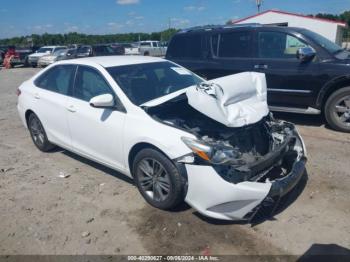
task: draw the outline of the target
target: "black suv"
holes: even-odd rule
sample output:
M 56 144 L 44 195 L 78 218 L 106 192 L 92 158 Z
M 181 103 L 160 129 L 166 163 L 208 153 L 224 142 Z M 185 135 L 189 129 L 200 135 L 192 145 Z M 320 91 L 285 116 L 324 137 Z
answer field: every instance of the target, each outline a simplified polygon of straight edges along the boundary
M 311 114 L 319 114 L 324 113 L 326 119 L 330 126 L 341 131 L 350 132 L 350 54 L 340 47 L 324 37 L 306 29 L 285 27 L 255 25 L 203 27 L 179 31 L 172 39 L 167 50 L 166 58 L 175 62 L 195 72 L 206 79 L 211 79 L 246 71 L 262 72 L 266 74 L 269 105 L 272 111 L 278 111 Z

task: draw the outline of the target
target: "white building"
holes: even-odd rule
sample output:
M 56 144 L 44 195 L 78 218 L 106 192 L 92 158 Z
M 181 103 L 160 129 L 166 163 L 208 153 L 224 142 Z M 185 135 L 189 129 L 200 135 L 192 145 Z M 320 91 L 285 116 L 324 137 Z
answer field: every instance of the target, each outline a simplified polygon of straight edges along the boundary
M 320 34 L 332 41 L 340 45 L 342 44 L 343 35 L 344 29 L 347 26 L 346 23 L 326 19 L 309 17 L 304 15 L 297 14 L 286 12 L 274 10 L 267 10 L 269 11 L 262 12 L 252 16 L 237 20 L 233 20 L 231 24 L 257 23 L 268 25 L 276 25 L 283 26 L 298 27 L 305 28 Z

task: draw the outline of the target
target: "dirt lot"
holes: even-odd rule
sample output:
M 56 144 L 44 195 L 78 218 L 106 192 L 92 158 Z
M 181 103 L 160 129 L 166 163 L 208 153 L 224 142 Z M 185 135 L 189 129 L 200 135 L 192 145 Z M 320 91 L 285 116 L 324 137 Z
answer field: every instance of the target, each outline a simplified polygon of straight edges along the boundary
M 62 150 L 46 154 L 39 152 L 34 146 L 27 131 L 23 127 L 17 114 L 15 89 L 25 80 L 32 76 L 38 69 L 17 68 L 9 70 L 0 70 L 0 247 L 0 254 L 200 254 L 207 251 L 213 254 L 290 254 L 301 255 L 306 252 L 339 253 L 349 253 L 350 245 L 350 135 L 336 132 L 325 128 L 320 117 L 282 114 L 276 115 L 297 123 L 308 149 L 309 161 L 307 167 L 307 178 L 301 183 L 288 203 L 288 207 L 273 218 L 256 225 L 223 222 L 206 219 L 200 216 L 192 209 L 185 205 L 175 212 L 165 212 L 154 209 L 145 203 L 130 179 L 116 172 Z M 71 175 L 67 178 L 59 178 L 60 172 Z

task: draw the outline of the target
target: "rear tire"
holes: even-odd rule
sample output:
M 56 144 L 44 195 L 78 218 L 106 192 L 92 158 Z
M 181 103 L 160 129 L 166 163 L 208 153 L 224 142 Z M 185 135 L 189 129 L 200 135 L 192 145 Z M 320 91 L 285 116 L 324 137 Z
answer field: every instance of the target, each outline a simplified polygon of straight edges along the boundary
M 41 122 L 37 116 L 33 113 L 29 115 L 28 122 L 28 126 L 31 136 L 33 142 L 38 149 L 43 152 L 47 152 L 50 151 L 55 148 L 55 147 L 56 146 L 49 142 L 44 128 Z
M 132 173 L 137 186 L 141 194 L 149 204 L 157 208 L 165 210 L 173 209 L 184 201 L 185 182 L 183 178 L 176 167 L 165 155 L 154 149 L 147 148 L 140 151 L 136 156 L 133 162 Z
M 346 132 L 350 132 L 350 87 L 347 87 L 340 89 L 333 93 L 327 100 L 325 106 L 324 112 L 327 123 L 334 129 L 339 131 Z

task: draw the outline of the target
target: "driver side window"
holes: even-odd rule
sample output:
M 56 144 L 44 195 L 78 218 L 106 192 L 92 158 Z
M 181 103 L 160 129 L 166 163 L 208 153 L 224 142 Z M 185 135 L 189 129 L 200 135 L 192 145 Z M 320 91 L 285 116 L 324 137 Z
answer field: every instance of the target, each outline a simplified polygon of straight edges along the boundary
M 73 97 L 89 102 L 91 98 L 99 95 L 106 94 L 110 94 L 115 97 L 114 93 L 109 86 L 106 81 L 102 76 L 102 75 L 95 70 L 91 68 L 83 66 L 79 66 L 76 78 L 74 90 Z
M 297 59 L 296 56 L 297 51 L 299 48 L 308 47 L 308 45 L 301 41 L 297 38 L 291 35 L 285 33 L 279 32 L 258 32 L 258 46 L 259 58 L 285 59 Z

